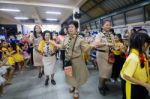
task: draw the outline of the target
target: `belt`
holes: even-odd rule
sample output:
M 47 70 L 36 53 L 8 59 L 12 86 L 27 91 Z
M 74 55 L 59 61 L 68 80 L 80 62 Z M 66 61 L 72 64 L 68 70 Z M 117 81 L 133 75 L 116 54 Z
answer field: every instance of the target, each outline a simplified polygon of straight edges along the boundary
M 96 51 L 101 52 L 108 52 L 105 50 L 95 49 Z
M 50 57 L 50 55 L 44 55 L 44 57 Z

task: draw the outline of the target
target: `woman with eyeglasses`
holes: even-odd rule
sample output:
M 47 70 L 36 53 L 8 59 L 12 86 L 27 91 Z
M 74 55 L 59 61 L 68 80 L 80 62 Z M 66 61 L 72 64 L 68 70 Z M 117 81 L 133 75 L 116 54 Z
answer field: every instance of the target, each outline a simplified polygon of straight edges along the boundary
M 55 54 L 56 50 L 54 46 L 49 42 L 50 38 L 52 41 L 52 36 L 50 35 L 50 31 L 44 31 L 43 36 L 43 40 L 40 42 L 39 47 L 40 48 L 38 48 L 43 57 L 42 59 L 44 66 L 44 72 L 46 76 L 45 85 L 46 86 L 50 85 L 49 84 L 49 80 L 51 76 L 51 83 L 54 85 L 56 85 L 56 83 L 54 79 L 54 75 L 56 70 L 56 66 L 55 65 L 56 61 Z

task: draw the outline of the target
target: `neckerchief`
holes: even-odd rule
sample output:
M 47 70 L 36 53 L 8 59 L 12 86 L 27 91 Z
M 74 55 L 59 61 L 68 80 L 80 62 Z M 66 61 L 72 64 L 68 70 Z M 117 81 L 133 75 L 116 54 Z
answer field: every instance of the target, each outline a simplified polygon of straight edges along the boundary
M 77 35 L 72 35 L 74 36 L 69 36 L 69 39 L 66 45 L 66 48 L 65 49 L 68 54 L 70 47 L 71 49 L 71 40 Z
M 111 34 L 109 33 L 104 32 L 103 34 L 104 34 L 108 42 L 108 43 L 112 43 L 112 41 Z

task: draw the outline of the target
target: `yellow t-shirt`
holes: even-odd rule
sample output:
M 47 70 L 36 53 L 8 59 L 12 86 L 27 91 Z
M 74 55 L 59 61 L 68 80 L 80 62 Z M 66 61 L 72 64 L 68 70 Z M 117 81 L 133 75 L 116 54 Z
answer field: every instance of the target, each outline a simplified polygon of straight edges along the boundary
M 140 65 L 141 65 L 140 63 L 139 52 L 137 50 L 133 49 L 132 48 L 131 53 L 126 60 L 126 62 L 125 62 L 121 71 L 121 77 L 125 80 L 126 80 L 123 76 L 124 74 L 130 77 L 134 78 L 138 80 L 146 83 L 150 83 L 150 75 L 148 63 L 148 60 L 145 60 L 144 65 L 144 66 L 142 69 Z M 132 81 L 131 83 L 133 84 Z

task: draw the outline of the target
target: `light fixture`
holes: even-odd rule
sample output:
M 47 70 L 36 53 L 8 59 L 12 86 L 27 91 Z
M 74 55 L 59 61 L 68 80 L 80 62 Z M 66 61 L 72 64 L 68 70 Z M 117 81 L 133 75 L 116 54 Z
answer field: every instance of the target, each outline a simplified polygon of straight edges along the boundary
M 15 19 L 20 20 L 26 20 L 30 18 L 26 17 L 14 17 Z
M 0 8 L 0 11 L 4 11 L 11 12 L 20 12 L 20 10 L 16 9 L 10 9 Z
M 61 15 L 61 12 L 57 12 L 47 11 L 44 13 L 50 14 Z
M 46 20 L 51 21 L 58 21 L 58 19 L 47 18 Z

